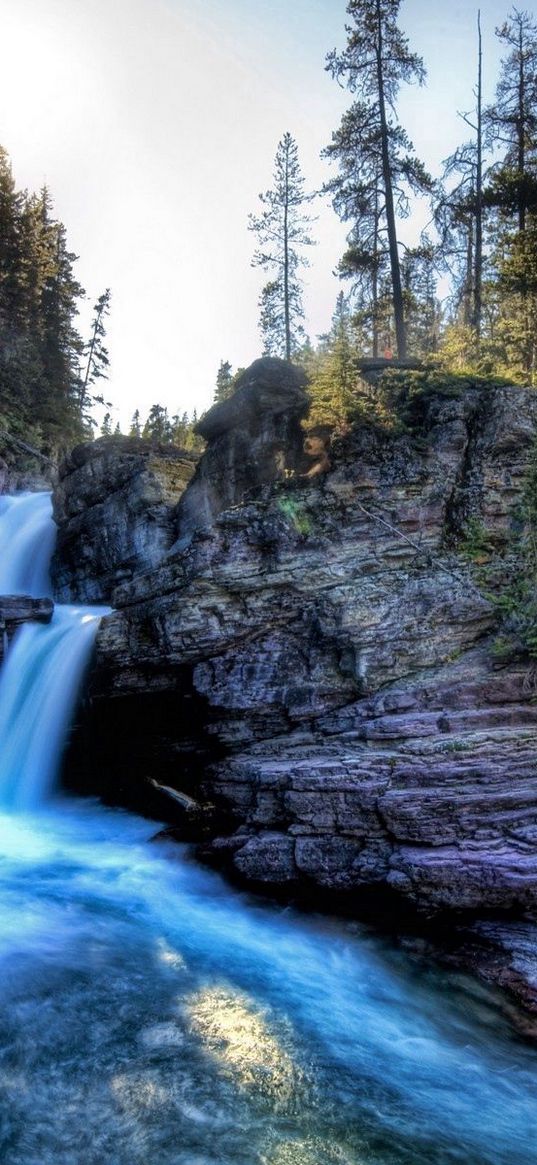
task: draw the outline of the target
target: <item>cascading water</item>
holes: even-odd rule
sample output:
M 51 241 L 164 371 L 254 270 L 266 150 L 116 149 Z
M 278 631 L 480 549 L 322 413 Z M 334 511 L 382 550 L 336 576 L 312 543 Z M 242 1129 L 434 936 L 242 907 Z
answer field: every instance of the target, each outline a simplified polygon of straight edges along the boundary
M 130 815 L 72 799 L 36 805 L 55 768 L 47 752 L 56 753 L 65 727 L 55 720 L 61 698 L 72 704 L 75 676 L 73 642 L 89 633 L 86 613 L 61 611 L 49 628 L 24 628 L 10 652 L 0 688 L 0 774 L 11 807 L 23 787 L 26 810 L 0 813 L 0 1161 L 6 1165 L 332 1165 L 537 1165 L 537 1056 L 533 1048 L 512 1038 L 491 997 L 465 980 L 422 969 L 357 924 L 310 917 L 255 902 L 229 889 L 216 875 L 201 870 L 178 846 L 169 851 L 147 844 L 155 827 Z
M 20 630 L 0 677 L 0 730 L 1 752 L 0 783 L 0 806 L 21 809 L 33 808 L 41 803 L 53 787 L 64 741 L 78 691 L 78 683 L 94 640 L 99 617 L 90 609 L 67 607 L 55 610 L 51 625 L 30 624 Z
M 78 692 L 79 682 L 92 647 L 99 621 L 106 609 L 66 606 L 56 606 L 50 625 L 28 624 L 19 630 L 0 677 L 0 806 L 27 809 L 37 806 L 51 790 L 59 765 L 62 747 Z M 49 565 L 55 537 L 50 494 L 24 494 L 0 499 L 0 594 L 28 594 L 34 598 L 50 595 Z
M 49 493 L 25 494 L 12 497 L 0 497 L 0 595 L 15 594 L 25 594 L 34 597 L 45 597 L 50 595 L 49 565 L 55 541 L 56 529 L 52 517 L 51 499 Z

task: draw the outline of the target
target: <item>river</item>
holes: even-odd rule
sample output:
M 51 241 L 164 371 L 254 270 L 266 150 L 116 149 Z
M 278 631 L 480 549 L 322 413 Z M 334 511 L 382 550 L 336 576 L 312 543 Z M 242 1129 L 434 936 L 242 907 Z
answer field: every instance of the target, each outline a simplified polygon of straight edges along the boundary
M 155 824 L 87 800 L 59 796 L 53 785 L 75 695 L 101 611 L 60 607 L 49 627 L 25 627 L 18 633 L 0 677 L 0 1155 L 1 1165 L 449 1165 L 528 1165 L 537 1163 L 537 1052 L 510 1031 L 493 997 L 467 978 L 424 967 L 358 923 L 305 915 L 243 895 L 195 862 L 188 847 L 152 843 Z M 18 544 L 16 564 L 5 550 L 0 565 L 0 593 L 7 583 L 30 592 L 43 586 L 43 564 L 35 561 L 51 511 L 41 495 L 28 501 L 0 499 L 0 547 Z M 21 523 L 34 521 L 34 535 L 25 539 L 13 516 L 18 504 Z

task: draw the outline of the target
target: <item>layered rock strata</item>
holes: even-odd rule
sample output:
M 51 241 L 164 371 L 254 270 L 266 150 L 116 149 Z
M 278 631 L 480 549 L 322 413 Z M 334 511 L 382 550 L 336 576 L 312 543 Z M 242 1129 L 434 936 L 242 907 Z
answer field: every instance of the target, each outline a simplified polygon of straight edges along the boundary
M 176 509 L 174 546 L 154 567 L 119 584 L 112 598 L 117 611 L 102 624 L 92 698 L 105 791 L 119 781 L 125 798 L 152 776 L 217 807 L 216 826 L 206 849 L 252 885 L 344 894 L 358 911 L 367 900 L 391 899 L 430 916 L 534 915 L 537 896 L 537 710 L 534 668 L 520 657 L 498 663 L 493 649 L 499 623 L 496 605 L 478 583 L 460 541 L 469 523 L 481 526 L 488 544 L 500 550 L 515 531 L 537 428 L 537 399 L 530 391 L 468 383 L 458 391 L 448 386 L 406 395 L 404 429 L 360 424 L 332 443 L 327 471 L 309 478 L 297 442 L 293 451 L 295 476 L 275 465 L 272 485 L 262 471 L 240 498 L 240 485 L 216 498 L 217 476 L 200 466 L 190 490 Z M 242 410 L 228 410 L 228 430 L 216 416 L 205 422 L 209 462 L 238 447 Z M 293 427 L 301 412 L 290 410 Z

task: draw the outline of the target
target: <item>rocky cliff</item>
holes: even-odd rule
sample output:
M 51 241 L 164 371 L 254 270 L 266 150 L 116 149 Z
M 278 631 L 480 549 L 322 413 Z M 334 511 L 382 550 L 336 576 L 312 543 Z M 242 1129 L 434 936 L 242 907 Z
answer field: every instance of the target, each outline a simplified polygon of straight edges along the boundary
M 159 558 L 109 592 L 115 571 L 100 566 L 98 542 L 118 529 L 114 498 L 100 499 L 102 520 L 84 533 L 85 558 L 100 575 L 99 597 L 112 598 L 116 612 L 102 624 L 90 706 L 104 786 L 114 784 L 131 800 L 143 801 L 144 778 L 156 777 L 218 808 L 205 848 L 251 884 L 344 893 L 355 906 L 387 897 L 425 913 L 524 915 L 535 911 L 537 887 L 537 749 L 534 669 L 521 654 L 497 660 L 498 608 L 468 554 L 468 531 L 477 531 L 488 552 L 473 557 L 501 556 L 520 524 L 520 505 L 536 440 L 537 400 L 531 391 L 469 382 L 415 384 L 399 390 L 398 421 L 358 422 L 336 440 L 312 476 L 298 438 L 302 388 L 285 370 L 275 411 L 257 383 L 259 368 L 247 377 L 241 401 L 209 414 L 203 425 L 209 448 L 173 515 L 174 533 L 158 545 Z M 59 543 L 58 576 L 71 594 L 77 589 L 77 525 Z M 57 513 L 83 513 L 88 497 L 72 472 L 64 477 Z M 248 432 L 260 437 L 245 474 L 244 416 Z M 218 465 L 223 471 L 222 497 L 218 498 Z M 129 562 L 128 547 L 117 558 Z
M 300 422 L 308 412 L 309 400 L 305 392 L 306 377 L 301 370 L 276 359 L 266 358 L 257 361 L 242 374 L 231 397 L 213 407 L 198 423 L 198 432 L 207 442 L 207 448 L 189 488 L 180 499 L 176 515 L 177 527 L 183 547 L 194 531 L 212 527 L 217 516 L 231 506 L 243 503 L 264 484 L 269 484 L 295 471 L 304 460 L 304 434 Z
M 101 438 L 76 447 L 60 467 L 59 480 L 54 491 L 54 516 L 58 526 L 58 543 L 52 566 L 53 580 L 58 600 L 62 602 L 78 601 L 99 602 L 108 598 L 119 581 L 158 563 L 175 539 L 174 511 L 181 495 L 195 470 L 198 455 L 168 446 L 157 446 L 145 440 L 122 438 Z

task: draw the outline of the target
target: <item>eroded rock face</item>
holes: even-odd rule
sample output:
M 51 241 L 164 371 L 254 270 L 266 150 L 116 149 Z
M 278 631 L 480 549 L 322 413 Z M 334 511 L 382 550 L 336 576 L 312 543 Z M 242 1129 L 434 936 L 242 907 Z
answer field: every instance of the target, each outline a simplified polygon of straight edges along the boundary
M 54 492 L 54 516 L 58 526 L 58 543 L 52 566 L 53 583 L 57 599 L 62 602 L 83 601 L 90 603 L 108 601 L 118 582 L 157 564 L 172 544 L 176 535 L 175 506 L 195 470 L 197 455 L 168 446 L 157 446 L 142 440 L 118 437 L 101 439 L 76 447 L 60 469 L 59 482 Z
M 436 392 L 420 397 L 403 436 L 361 427 L 333 445 L 330 471 L 319 477 L 280 482 L 253 500 L 223 512 L 157 567 L 116 588 L 116 613 L 102 623 L 93 696 L 95 709 L 135 708 L 138 739 L 145 738 L 146 771 L 137 769 L 137 779 L 153 775 L 151 764 L 166 763 L 166 782 L 190 791 L 217 804 L 228 823 L 210 847 L 251 884 L 317 887 L 349 894 L 357 904 L 369 893 L 389 892 L 423 912 L 534 911 L 537 900 L 537 762 L 535 684 L 531 670 L 521 662 L 498 667 L 491 649 L 496 632 L 496 612 L 456 548 L 461 527 L 469 515 L 483 522 L 491 539 L 500 546 L 514 521 L 537 428 L 537 400 L 530 390 L 470 387 L 458 396 Z M 167 708 L 165 758 L 148 709 L 156 702 Z M 115 742 L 125 767 L 130 743 L 119 734 Z M 194 723 L 185 764 L 186 719 Z M 207 770 L 209 749 L 219 752 Z

